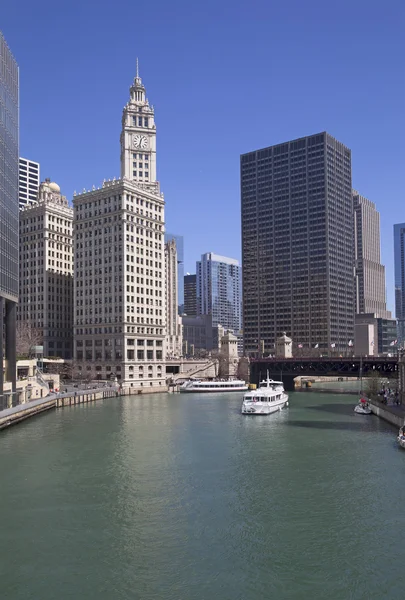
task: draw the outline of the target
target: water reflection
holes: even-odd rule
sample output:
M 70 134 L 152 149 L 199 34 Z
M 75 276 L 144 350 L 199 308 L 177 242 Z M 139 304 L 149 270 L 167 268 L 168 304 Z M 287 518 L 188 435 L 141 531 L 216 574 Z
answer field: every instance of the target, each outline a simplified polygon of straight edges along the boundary
M 1 476 L 0 513 L 3 517 L 0 547 L 2 554 L 2 597 L 25 600 L 29 589 L 31 597 L 45 600 L 80 598 L 103 600 L 176 600 L 180 598 L 237 600 L 325 598 L 336 600 L 343 598 L 396 598 L 390 593 L 405 583 L 400 521 L 405 517 L 405 453 L 397 452 L 394 429 L 375 417 L 360 418 L 352 412 L 357 397 L 295 393 L 290 396 L 290 408 L 264 418 L 240 415 L 240 394 L 135 396 L 79 407 L 71 407 L 37 418 L 0 435 Z

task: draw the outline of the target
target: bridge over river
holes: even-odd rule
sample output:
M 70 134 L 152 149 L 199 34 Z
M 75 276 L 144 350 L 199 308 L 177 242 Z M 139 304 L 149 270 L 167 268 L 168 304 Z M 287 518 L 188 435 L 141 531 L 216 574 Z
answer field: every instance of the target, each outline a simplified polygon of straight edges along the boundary
M 361 369 L 363 377 L 377 371 L 383 377 L 398 377 L 398 357 L 321 357 L 315 358 L 269 358 L 253 359 L 250 366 L 251 372 L 251 381 L 257 384 L 265 377 L 268 371 L 271 378 L 284 381 L 285 390 L 294 390 L 294 378 L 301 376 L 312 376 L 316 377 L 325 376 L 359 377 Z

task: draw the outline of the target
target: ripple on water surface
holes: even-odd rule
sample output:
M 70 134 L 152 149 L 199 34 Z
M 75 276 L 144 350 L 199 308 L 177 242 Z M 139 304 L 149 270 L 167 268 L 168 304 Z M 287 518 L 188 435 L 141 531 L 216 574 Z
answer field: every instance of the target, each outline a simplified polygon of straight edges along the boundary
M 240 415 L 240 394 L 200 395 L 158 395 L 106 400 L 92 405 L 66 408 L 26 422 L 0 434 L 0 498 L 2 567 L 2 598 L 53 600 L 57 598 L 168 600 L 303 599 L 396 599 L 405 582 L 402 534 L 405 517 L 405 454 L 395 446 L 395 430 L 376 418 L 353 414 L 354 397 L 336 395 L 299 393 L 291 394 L 290 408 L 265 418 Z

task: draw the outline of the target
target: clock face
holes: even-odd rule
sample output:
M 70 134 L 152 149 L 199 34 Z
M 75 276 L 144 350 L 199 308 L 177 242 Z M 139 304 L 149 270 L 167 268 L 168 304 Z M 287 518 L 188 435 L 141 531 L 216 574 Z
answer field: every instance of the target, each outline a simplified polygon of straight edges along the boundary
M 144 149 L 147 147 L 147 137 L 142 135 L 136 135 L 133 140 L 133 144 L 135 148 L 139 148 Z

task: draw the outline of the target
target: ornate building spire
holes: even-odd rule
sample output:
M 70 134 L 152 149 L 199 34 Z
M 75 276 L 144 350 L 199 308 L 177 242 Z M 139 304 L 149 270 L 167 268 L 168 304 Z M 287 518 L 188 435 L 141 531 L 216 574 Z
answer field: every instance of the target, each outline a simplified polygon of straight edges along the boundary
M 136 75 L 130 89 L 130 98 L 123 110 L 121 140 L 121 177 L 149 186 L 156 187 L 156 128 L 154 120 L 154 111 L 146 97 L 146 91 L 139 73 L 139 62 L 137 57 L 136 62 Z

